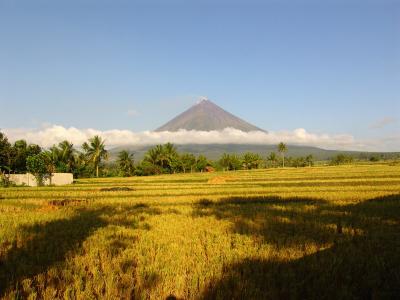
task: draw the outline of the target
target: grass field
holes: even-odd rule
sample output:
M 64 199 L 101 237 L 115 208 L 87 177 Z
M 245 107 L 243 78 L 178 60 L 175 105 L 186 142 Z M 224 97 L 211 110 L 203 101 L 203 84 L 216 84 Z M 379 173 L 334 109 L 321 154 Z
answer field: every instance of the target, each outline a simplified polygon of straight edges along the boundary
M 230 299 L 379 299 L 400 297 L 400 166 L 378 165 L 351 166 L 261 170 L 205 174 L 187 174 L 132 178 L 82 179 L 72 186 L 32 188 L 25 187 L 0 189 L 0 298 L 41 299 L 167 299 Z

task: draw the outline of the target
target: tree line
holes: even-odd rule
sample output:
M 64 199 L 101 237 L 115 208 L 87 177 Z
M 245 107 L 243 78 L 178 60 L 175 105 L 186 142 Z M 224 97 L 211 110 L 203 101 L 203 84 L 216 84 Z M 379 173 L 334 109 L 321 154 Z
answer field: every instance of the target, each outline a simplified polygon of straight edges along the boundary
M 263 168 L 288 167 L 305 167 L 314 165 L 314 158 L 311 154 L 304 157 L 287 157 L 288 146 L 282 142 L 277 145 L 276 152 L 272 152 L 265 158 L 256 153 L 248 152 L 241 155 L 225 153 L 217 161 L 212 161 L 203 155 L 196 156 L 190 153 L 179 153 L 176 147 L 170 143 L 159 145 L 149 149 L 141 161 L 135 162 L 135 155 L 126 150 L 119 152 L 116 161 L 107 162 L 110 153 L 106 150 L 105 141 L 99 136 L 93 136 L 78 149 L 69 141 L 64 141 L 47 149 L 35 144 L 29 144 L 24 140 L 19 140 L 11 144 L 5 134 L 0 131 L 0 168 L 1 174 L 12 173 L 23 173 L 30 172 L 41 181 L 52 173 L 73 173 L 75 178 L 86 177 L 113 176 L 144 176 L 160 174 L 187 173 L 220 170 L 230 171 L 235 170 L 247 170 Z M 351 163 L 354 159 L 349 155 L 339 154 L 330 161 L 331 165 Z
M 0 171 L 4 180 L 4 174 L 9 174 L 13 173 L 18 174 L 29 172 L 35 176 L 39 184 L 48 176 L 54 173 L 73 173 L 75 178 L 82 177 L 99 177 L 100 173 L 100 169 L 104 166 L 104 162 L 108 157 L 108 152 L 105 148 L 105 143 L 100 136 L 95 136 L 82 144 L 81 151 L 78 151 L 71 142 L 67 141 L 60 142 L 58 145 L 54 145 L 48 149 L 44 149 L 38 145 L 34 144 L 29 144 L 24 140 L 19 140 L 11 144 L 5 134 L 0 131 Z

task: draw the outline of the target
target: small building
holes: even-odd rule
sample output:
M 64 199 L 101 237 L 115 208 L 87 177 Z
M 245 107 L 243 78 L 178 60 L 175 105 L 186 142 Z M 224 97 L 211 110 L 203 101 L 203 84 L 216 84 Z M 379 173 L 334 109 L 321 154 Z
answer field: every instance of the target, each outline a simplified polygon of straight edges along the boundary
M 205 169 L 205 172 L 211 173 L 215 172 L 215 169 L 213 167 L 209 166 L 208 165 Z
M 51 178 L 45 178 L 44 183 L 44 185 L 55 185 L 55 186 L 72 184 L 73 182 L 73 174 L 71 173 L 52 173 Z M 9 180 L 17 185 L 24 185 L 33 187 L 37 186 L 37 182 L 35 177 L 31 174 L 29 173 L 25 173 L 27 174 L 12 174 L 8 175 Z

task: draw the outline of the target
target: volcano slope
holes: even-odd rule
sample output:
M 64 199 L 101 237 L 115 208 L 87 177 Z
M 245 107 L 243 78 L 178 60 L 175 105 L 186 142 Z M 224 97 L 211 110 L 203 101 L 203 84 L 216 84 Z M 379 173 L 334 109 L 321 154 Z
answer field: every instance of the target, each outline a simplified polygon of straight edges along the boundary
M 188 109 L 156 130 L 157 131 L 169 131 L 174 132 L 182 129 L 200 131 L 212 131 L 214 130 L 219 131 L 228 128 L 234 128 L 244 132 L 257 131 L 265 131 L 230 113 L 209 100 L 203 100 Z

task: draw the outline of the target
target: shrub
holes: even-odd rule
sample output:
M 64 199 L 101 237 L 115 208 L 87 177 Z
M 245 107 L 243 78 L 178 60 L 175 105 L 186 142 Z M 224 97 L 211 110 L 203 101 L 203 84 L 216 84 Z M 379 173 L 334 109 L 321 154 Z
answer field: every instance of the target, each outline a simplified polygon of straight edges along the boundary
M 44 183 L 44 179 L 51 174 L 48 173 L 48 168 L 46 164 L 46 159 L 42 153 L 31 156 L 28 156 L 26 160 L 26 165 L 28 172 L 30 172 L 35 177 L 38 186 L 42 186 Z
M 349 164 L 353 162 L 353 157 L 352 157 L 348 155 L 343 154 L 339 154 L 332 159 L 330 164 L 333 165 Z

